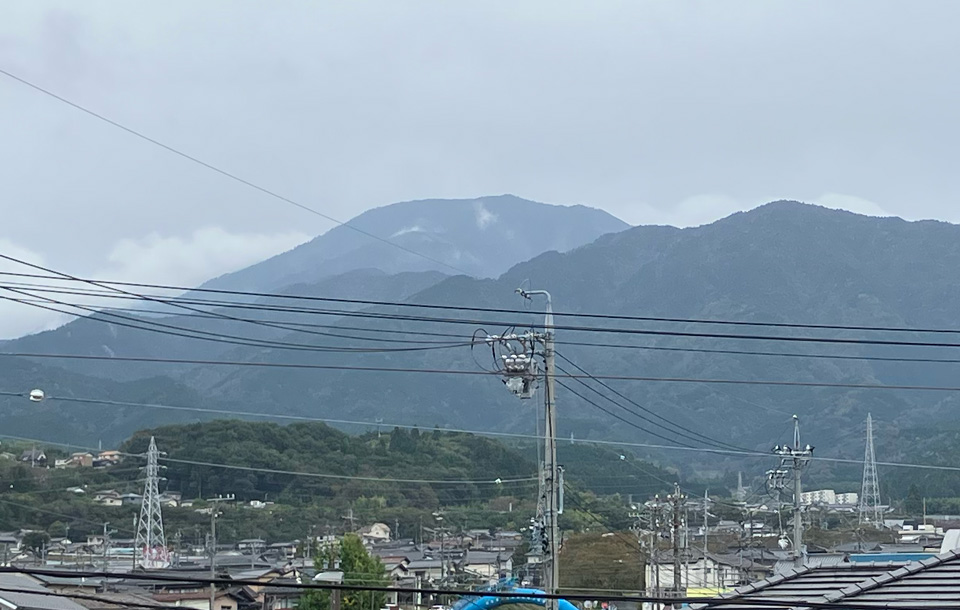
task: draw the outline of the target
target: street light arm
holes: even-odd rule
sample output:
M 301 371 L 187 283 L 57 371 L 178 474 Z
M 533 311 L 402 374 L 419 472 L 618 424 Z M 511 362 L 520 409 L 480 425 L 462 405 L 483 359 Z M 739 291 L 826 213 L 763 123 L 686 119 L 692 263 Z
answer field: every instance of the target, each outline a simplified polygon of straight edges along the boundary
M 546 297 L 545 318 L 545 324 L 544 324 L 546 332 L 552 335 L 554 330 L 554 322 L 552 306 L 552 298 L 550 293 L 545 290 L 526 290 L 522 288 L 517 288 L 515 292 L 525 299 L 530 300 L 532 296 L 536 296 L 538 295 Z

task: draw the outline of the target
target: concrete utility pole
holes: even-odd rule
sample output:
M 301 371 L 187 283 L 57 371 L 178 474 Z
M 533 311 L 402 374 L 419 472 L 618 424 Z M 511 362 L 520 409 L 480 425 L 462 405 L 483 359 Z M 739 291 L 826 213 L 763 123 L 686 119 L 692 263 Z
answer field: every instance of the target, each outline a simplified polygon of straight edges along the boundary
M 233 500 L 234 496 L 230 495 L 226 497 L 219 497 L 208 501 L 211 503 L 210 542 L 210 580 L 216 579 L 216 556 L 217 548 L 216 525 L 216 520 L 220 513 L 218 509 L 218 503 Z M 215 610 L 216 590 L 216 584 L 211 582 L 209 592 L 209 610 Z
M 673 589 L 676 596 L 680 598 L 683 588 L 681 585 L 681 565 L 680 544 L 681 528 L 683 524 L 682 511 L 683 506 L 686 496 L 682 494 L 678 483 L 675 483 L 674 493 L 668 495 L 667 500 L 671 504 L 672 512 L 672 534 L 673 556 Z
M 783 484 L 784 467 L 791 470 L 793 475 L 794 496 L 793 501 L 793 537 L 792 542 L 795 566 L 799 568 L 803 567 L 804 557 L 802 538 L 802 489 L 801 476 L 802 470 L 807 464 L 812 456 L 814 448 L 808 444 L 801 448 L 799 421 L 798 416 L 794 414 L 794 443 L 792 447 L 786 445 L 774 447 L 774 453 L 781 457 L 781 469 L 768 473 L 777 488 L 782 490 Z
M 218 514 L 217 505 L 215 504 L 211 507 L 210 536 L 210 577 L 213 581 L 216 577 L 216 554 L 217 550 L 216 533 L 216 519 Z M 216 586 L 214 582 L 211 581 L 209 591 L 209 610 L 215 610 Z
M 703 551 L 705 566 L 706 564 L 706 557 L 708 553 L 708 507 L 709 501 L 708 490 L 705 490 L 704 495 L 704 505 L 703 509 L 704 527 Z
M 541 478 L 542 485 L 540 501 L 543 517 L 534 529 L 542 532 L 542 558 L 543 588 L 547 593 L 556 594 L 559 588 L 559 565 L 558 561 L 559 543 L 558 516 L 562 510 L 560 503 L 560 474 L 556 456 L 555 371 L 555 335 L 551 294 L 543 289 L 530 291 L 519 288 L 516 292 L 529 301 L 533 296 L 542 296 L 546 298 L 544 331 L 500 336 L 488 336 L 485 341 L 495 349 L 499 346 L 502 351 L 501 355 L 503 380 L 508 389 L 522 399 L 529 399 L 534 395 L 539 375 L 534 357 L 536 353 L 536 345 L 541 345 L 543 350 L 545 386 L 544 435 L 544 455 L 541 467 Z M 546 610 L 557 610 L 558 602 L 554 599 L 545 600 Z
M 437 526 L 433 533 L 440 535 L 440 569 L 441 583 L 443 582 L 446 576 L 445 537 L 445 530 L 443 526 L 443 511 L 440 510 L 433 513 Z

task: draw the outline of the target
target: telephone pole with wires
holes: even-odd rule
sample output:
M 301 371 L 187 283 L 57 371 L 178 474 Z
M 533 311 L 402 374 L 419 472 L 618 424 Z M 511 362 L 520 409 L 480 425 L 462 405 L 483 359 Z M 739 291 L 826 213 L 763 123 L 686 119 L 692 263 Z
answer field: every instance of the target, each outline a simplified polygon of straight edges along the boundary
M 681 492 L 679 483 L 675 483 L 675 488 L 673 493 L 667 496 L 667 502 L 671 505 L 672 520 L 671 524 L 672 528 L 671 534 L 672 538 L 673 558 L 673 592 L 676 597 L 680 597 L 684 587 L 681 582 L 681 529 L 684 525 L 685 521 L 683 512 L 686 495 Z
M 780 457 L 780 468 L 768 472 L 768 482 L 773 489 L 779 492 L 785 489 L 788 475 L 792 475 L 793 491 L 793 523 L 792 550 L 795 564 L 797 568 L 803 567 L 804 561 L 804 550 L 802 542 L 802 488 L 801 477 L 802 471 L 810 461 L 814 449 L 811 445 L 801 446 L 799 420 L 798 415 L 793 415 L 794 429 L 794 439 L 793 446 L 785 445 L 775 445 L 773 452 Z
M 486 335 L 485 340 L 493 352 L 495 369 L 502 375 L 505 387 L 521 399 L 530 399 L 535 395 L 541 373 L 545 381 L 544 412 L 544 447 L 543 458 L 540 464 L 540 494 L 536 522 L 532 530 L 539 533 L 539 544 L 542 554 L 543 589 L 550 594 L 557 594 L 559 587 L 559 539 L 558 516 L 563 511 L 561 486 L 562 474 L 556 458 L 555 367 L 554 323 L 551 294 L 544 290 L 526 290 L 519 287 L 515 292 L 528 301 L 535 296 L 542 296 L 546 299 L 544 326 L 542 333 L 532 330 L 522 333 L 510 333 L 502 335 Z M 559 602 L 555 599 L 546 599 L 546 610 L 557 610 Z M 544 365 L 541 372 L 537 362 L 536 356 L 542 356 Z

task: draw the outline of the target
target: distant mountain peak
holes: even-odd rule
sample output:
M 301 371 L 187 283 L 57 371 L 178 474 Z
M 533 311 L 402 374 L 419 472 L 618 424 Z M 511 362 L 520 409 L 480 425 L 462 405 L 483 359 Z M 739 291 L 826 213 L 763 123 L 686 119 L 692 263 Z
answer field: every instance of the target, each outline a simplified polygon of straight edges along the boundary
M 292 250 L 242 270 L 208 281 L 203 288 L 270 291 L 295 283 L 309 283 L 362 268 L 377 268 L 389 273 L 435 271 L 450 274 L 456 269 L 475 277 L 497 277 L 514 265 L 548 251 L 568 251 L 593 241 L 601 235 L 628 229 L 628 225 L 605 211 L 580 205 L 565 206 L 540 203 L 509 194 L 466 199 L 437 199 L 405 201 L 371 209 Z

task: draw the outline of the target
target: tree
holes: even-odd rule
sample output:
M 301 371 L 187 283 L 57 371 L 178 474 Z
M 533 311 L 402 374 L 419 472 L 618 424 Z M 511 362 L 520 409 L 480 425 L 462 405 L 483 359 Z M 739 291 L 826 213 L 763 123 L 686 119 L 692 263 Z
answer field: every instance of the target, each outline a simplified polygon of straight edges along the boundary
M 49 542 L 50 538 L 49 533 L 42 531 L 32 531 L 24 534 L 22 541 L 22 545 L 32 551 L 36 554 L 40 554 L 45 545 Z
M 337 547 L 325 549 L 315 560 L 315 568 L 320 571 L 338 568 L 343 572 L 343 583 L 350 585 L 367 585 L 377 587 L 387 586 L 388 582 L 382 562 L 378 557 L 369 554 L 356 534 L 346 534 Z M 384 593 L 375 591 L 350 591 L 341 592 L 341 610 L 367 610 L 371 608 L 378 610 L 383 607 L 386 597 Z M 301 610 L 330 610 L 331 592 L 323 590 L 311 590 L 304 595 L 298 606 Z
M 916 484 L 911 484 L 904 502 L 904 507 L 906 511 L 912 515 L 916 515 L 922 513 L 923 509 L 923 497 L 919 488 Z

